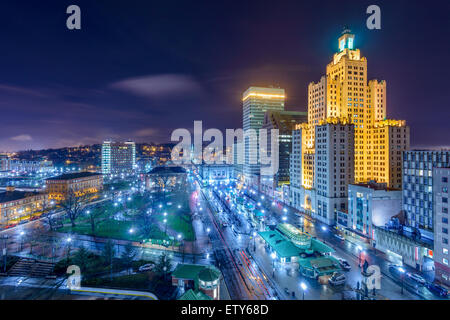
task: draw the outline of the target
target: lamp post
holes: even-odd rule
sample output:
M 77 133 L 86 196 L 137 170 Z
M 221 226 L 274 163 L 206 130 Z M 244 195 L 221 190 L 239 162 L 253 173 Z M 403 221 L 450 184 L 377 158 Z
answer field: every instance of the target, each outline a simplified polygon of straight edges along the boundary
M 362 258 L 361 254 L 362 256 L 362 248 L 359 244 L 357 247 L 358 251 L 358 259 L 359 263 L 358 266 L 361 267 Z
M 183 250 L 182 253 L 182 261 L 184 264 L 184 254 L 185 254 L 183 241 L 182 240 L 182 236 L 183 235 L 179 234 L 178 233 L 177 238 L 180 242 L 181 240 L 180 245 L 181 245 Z
M 4 273 L 6 273 L 7 256 L 7 242 L 8 236 L 6 235 L 3 236 L 4 242 L 4 247 L 3 251 L 4 261 Z
M 301 282 L 300 287 L 301 285 L 302 293 L 303 293 L 302 296 L 303 297 L 302 300 L 305 300 L 305 292 L 307 289 L 307 285 L 303 282 Z
M 72 240 L 71 237 L 69 237 L 66 239 L 67 245 L 68 243 L 67 257 L 67 261 L 69 264 L 70 259 L 71 243 Z
M 272 267 L 273 273 L 272 275 L 274 279 L 275 276 L 275 265 L 276 253 L 274 252 L 271 253 L 272 263 Z
M 401 267 L 398 268 L 398 269 L 401 273 L 401 293 L 403 296 L 404 292 L 404 281 L 405 269 Z
M 23 243 L 24 233 L 25 235 L 24 231 L 21 231 L 19 235 L 20 235 L 20 252 L 22 251 L 23 247 Z

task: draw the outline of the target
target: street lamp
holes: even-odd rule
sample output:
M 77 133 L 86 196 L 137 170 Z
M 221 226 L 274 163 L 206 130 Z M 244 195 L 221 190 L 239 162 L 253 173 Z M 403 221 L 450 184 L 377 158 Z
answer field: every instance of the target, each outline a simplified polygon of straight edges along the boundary
M 401 273 L 401 293 L 403 296 L 404 290 L 404 279 L 405 269 L 401 267 L 398 268 L 398 269 Z
M 321 228 L 323 231 L 327 231 L 327 227 L 326 226 L 322 226 Z
M 286 215 L 285 217 L 284 215 L 282 218 L 283 221 L 286 221 L 287 219 Z
M 305 300 L 305 292 L 307 289 L 307 285 L 303 282 L 302 281 L 300 285 L 303 293 L 303 300 Z
M 271 256 L 272 260 L 273 278 L 274 276 L 275 278 L 275 265 L 276 253 L 274 252 L 272 252 L 270 256 Z
M 69 264 L 70 259 L 71 243 L 72 240 L 71 237 L 68 237 L 66 240 L 66 241 L 68 244 L 67 259 L 67 263 Z
M 19 235 L 20 235 L 21 242 L 20 245 L 20 251 L 22 251 L 23 247 L 23 240 L 25 232 L 23 231 L 21 231 Z
M 358 254 L 359 266 L 360 267 L 361 267 L 362 257 L 361 258 L 363 248 L 359 245 L 358 244 L 357 248 L 359 252 Z
M 130 228 L 129 231 L 130 234 L 134 233 L 134 229 L 132 228 Z

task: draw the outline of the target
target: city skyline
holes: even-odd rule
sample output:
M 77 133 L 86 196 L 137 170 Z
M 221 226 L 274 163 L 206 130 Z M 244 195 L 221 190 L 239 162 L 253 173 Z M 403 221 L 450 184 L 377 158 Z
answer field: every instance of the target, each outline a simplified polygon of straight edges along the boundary
M 40 5 L 35 16 L 22 10 L 24 5 L 7 3 L 1 19 L 13 30 L 3 37 L 5 49 L 0 82 L 4 125 L 0 130 L 0 151 L 53 148 L 100 143 L 106 139 L 124 140 L 131 139 L 137 142 L 170 142 L 170 132 L 177 128 L 191 128 L 194 120 L 203 120 L 207 128 L 241 128 L 242 94 L 249 86 L 276 86 L 286 89 L 286 111 L 306 111 L 308 83 L 319 81 L 325 65 L 337 48 L 334 40 L 340 33 L 344 25 L 348 25 L 356 35 L 356 43 L 363 56 L 370 56 L 368 77 L 387 81 L 388 118 L 405 119 L 411 128 L 411 149 L 447 147 L 447 117 L 444 72 L 439 63 L 446 56 L 445 43 L 441 48 L 438 39 L 445 39 L 445 30 L 433 27 L 445 16 L 437 10 L 428 11 L 408 2 L 383 3 L 382 30 L 372 31 L 365 29 L 365 3 L 327 4 L 337 15 L 301 4 L 281 3 L 267 16 L 264 3 L 259 5 L 252 16 L 245 16 L 245 8 L 238 12 L 228 11 L 225 4 L 198 3 L 199 9 L 181 4 L 189 14 L 183 17 L 178 13 L 168 16 L 169 8 L 162 4 L 148 8 L 143 5 L 133 6 L 127 16 L 120 14 L 124 5 L 110 4 L 103 6 L 80 1 L 82 12 L 82 29 L 75 33 L 65 29 L 65 7 Z M 426 42 L 428 50 L 417 50 L 417 44 Z M 420 14 L 424 23 L 419 26 L 413 23 Z M 209 28 L 202 27 L 213 19 L 217 22 Z M 11 21 L 12 16 L 22 17 L 20 21 Z M 433 52 L 433 59 L 429 59 L 427 52 Z M 420 113 L 424 108 L 433 112 Z M 253 7 L 250 2 L 242 6 Z

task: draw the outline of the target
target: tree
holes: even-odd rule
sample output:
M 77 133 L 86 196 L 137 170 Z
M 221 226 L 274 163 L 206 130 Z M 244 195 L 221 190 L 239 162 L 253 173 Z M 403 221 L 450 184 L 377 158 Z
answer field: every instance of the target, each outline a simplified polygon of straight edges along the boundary
M 95 234 L 95 230 L 97 219 L 101 214 L 101 210 L 98 209 L 98 208 L 94 208 L 87 211 L 89 216 L 91 227 L 91 231 L 94 236 Z
M 89 251 L 83 246 L 81 246 L 76 253 L 73 259 L 75 264 L 79 266 L 81 271 L 83 272 L 86 271 L 89 259 Z
M 70 220 L 73 228 L 74 226 L 75 228 L 75 222 L 81 213 L 83 204 L 84 196 L 77 196 L 73 189 L 69 189 L 64 201 L 60 205 L 66 210 L 66 214 Z
M 114 243 L 110 240 L 109 240 L 104 244 L 102 255 L 105 262 L 106 263 L 112 265 L 112 261 L 115 254 Z
M 122 254 L 122 260 L 126 268 L 128 273 L 132 265 L 132 263 L 137 254 L 137 252 L 136 250 L 131 243 L 129 243 L 125 246 L 124 251 Z
M 155 266 L 155 272 L 159 275 L 163 277 L 163 279 L 165 279 L 167 274 L 171 269 L 172 267 L 172 263 L 170 258 L 166 253 L 162 253 L 164 254 L 160 255 L 159 259 Z

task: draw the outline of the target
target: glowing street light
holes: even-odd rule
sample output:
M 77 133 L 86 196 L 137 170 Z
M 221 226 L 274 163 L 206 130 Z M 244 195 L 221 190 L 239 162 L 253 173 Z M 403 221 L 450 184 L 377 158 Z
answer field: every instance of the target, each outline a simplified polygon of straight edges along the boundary
M 134 233 L 134 229 L 132 228 L 130 228 L 129 231 L 130 234 Z
M 283 221 L 286 221 L 287 219 L 286 215 L 285 217 L 284 215 L 282 218 Z
M 307 285 L 303 282 L 301 282 L 300 286 L 302 290 L 303 294 L 303 301 L 305 298 L 305 292 L 307 289 Z

